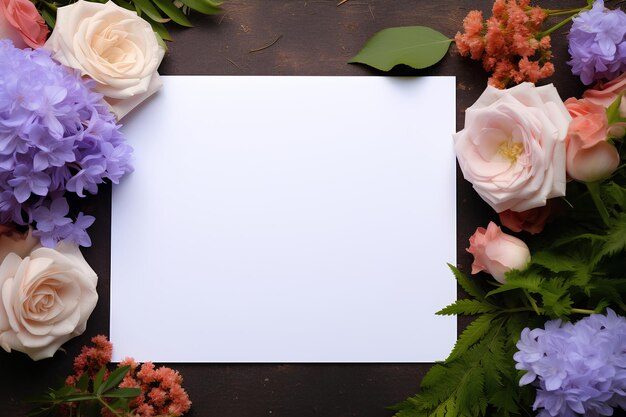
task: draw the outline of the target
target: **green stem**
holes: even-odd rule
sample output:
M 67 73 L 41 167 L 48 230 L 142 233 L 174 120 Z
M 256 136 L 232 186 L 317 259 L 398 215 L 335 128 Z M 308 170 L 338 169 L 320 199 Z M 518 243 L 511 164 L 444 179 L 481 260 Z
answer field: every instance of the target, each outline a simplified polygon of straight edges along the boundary
M 541 39 L 541 38 L 550 34 L 556 30 L 562 27 L 568 23 L 575 17 L 577 17 L 580 13 L 581 12 L 586 10 L 590 10 L 591 6 L 587 6 L 585 7 L 580 9 L 576 12 L 551 28 L 545 31 L 538 33 L 536 36 L 537 39 Z
M 58 7 L 54 4 L 48 2 L 44 0 L 40 0 L 41 2 L 42 3 L 51 10 L 55 12 L 57 11 Z
M 594 314 L 595 312 L 595 311 L 587 309 L 572 308 L 571 311 L 572 313 L 587 314 L 587 315 Z
M 605 225 L 609 227 L 609 214 L 603 202 L 600 197 L 600 188 L 598 182 L 591 182 L 589 183 L 585 183 L 588 189 L 592 199 Z
M 548 13 L 549 16 L 555 16 L 571 14 L 579 13 L 582 11 L 587 10 L 587 8 L 579 8 L 577 9 L 565 10 L 559 11 L 555 11 L 551 13 Z
M 534 311 L 537 315 L 541 315 L 541 313 L 537 305 L 535 300 L 530 295 L 526 289 L 523 289 L 523 292 L 529 301 Z
M 123 415 L 118 413 L 115 409 L 110 406 L 107 402 L 102 399 L 103 398 L 98 397 L 98 401 L 108 409 L 116 416 L 119 417 L 123 417 Z
M 537 311 L 532 308 L 526 307 L 519 307 L 517 308 L 505 309 L 501 312 L 508 313 L 529 312 L 534 311 L 536 312 Z

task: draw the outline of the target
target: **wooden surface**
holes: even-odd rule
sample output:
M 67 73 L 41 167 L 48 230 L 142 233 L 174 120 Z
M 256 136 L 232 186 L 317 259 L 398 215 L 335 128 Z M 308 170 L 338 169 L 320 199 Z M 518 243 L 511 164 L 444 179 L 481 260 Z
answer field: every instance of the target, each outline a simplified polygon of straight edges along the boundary
M 487 1 L 350 0 L 337 8 L 337 0 L 226 0 L 223 15 L 209 16 L 192 15 L 191 20 L 197 27 L 190 29 L 170 29 L 174 39 L 160 69 L 161 74 L 243 75 L 383 75 L 364 66 L 346 64 L 347 60 L 357 53 L 368 37 L 387 26 L 428 25 L 452 37 L 460 27 L 463 18 L 473 7 L 489 12 L 491 4 Z M 172 366 L 182 373 L 193 404 L 189 417 L 254 417 L 258 416 L 285 417 L 331 416 L 385 417 L 393 414 L 384 408 L 416 392 L 430 364 L 177 364 Z M 35 362 L 20 353 L 7 354 L 0 351 L 0 416 L 24 416 L 28 408 L 23 399 L 61 381 L 71 371 L 71 359 L 94 334 L 109 334 L 110 188 L 102 187 L 99 194 L 84 201 L 84 210 L 98 219 L 90 231 L 94 246 L 84 251 L 88 261 L 99 275 L 99 302 L 84 335 L 69 342 L 51 359 Z M 392 75 L 455 75 L 457 79 L 457 128 L 462 129 L 464 109 L 473 103 L 485 87 L 487 77 L 478 63 L 459 57 L 453 46 L 442 62 L 427 70 L 394 69 Z M 470 186 L 458 175 L 458 264 L 467 272 L 472 259 L 464 250 L 473 231 L 495 217 L 490 208 L 473 193 Z M 552 37 L 557 75 L 546 81 L 555 83 L 563 99 L 583 92 L 583 85 L 569 72 L 565 33 L 562 29 Z M 550 8 L 581 6 L 584 1 L 547 1 Z M 184 114 L 175 114 L 181 123 L 202 123 L 206 121 L 187 121 Z M 272 46 L 257 52 L 249 52 L 276 41 Z M 387 343 L 402 343 L 401 335 Z M 167 338 L 167 329 L 162 329 L 162 336 Z M 424 343 L 428 343 L 428 335 L 424 335 Z

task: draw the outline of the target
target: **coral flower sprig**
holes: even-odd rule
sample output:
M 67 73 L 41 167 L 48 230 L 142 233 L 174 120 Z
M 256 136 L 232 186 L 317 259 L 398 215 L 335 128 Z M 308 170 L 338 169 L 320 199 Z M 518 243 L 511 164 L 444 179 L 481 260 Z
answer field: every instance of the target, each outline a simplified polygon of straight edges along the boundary
M 66 386 L 51 391 L 34 401 L 37 406 L 29 415 L 33 416 L 56 415 L 63 417 L 85 416 L 120 417 L 181 417 L 192 407 L 187 393 L 182 386 L 183 378 L 177 371 L 164 366 L 156 367 L 150 362 L 139 364 L 131 358 L 127 358 L 114 369 L 109 369 L 112 356 L 112 345 L 104 335 L 98 335 L 91 339 L 93 346 L 84 346 L 79 354 L 74 360 L 74 373 L 66 378 Z
M 496 0 L 492 8 L 492 16 L 485 20 L 481 11 L 476 10 L 470 11 L 463 21 L 464 33 L 458 32 L 455 37 L 456 46 L 460 54 L 482 62 L 484 69 L 492 74 L 488 82 L 495 87 L 501 88 L 527 81 L 534 83 L 553 74 L 554 66 L 550 61 L 552 57 L 550 34 L 567 23 L 582 10 L 587 10 L 589 6 L 577 9 L 559 10 L 550 10 L 529 6 L 529 0 Z M 548 30 L 541 31 L 542 25 L 549 16 L 557 16 L 569 13 L 570 16 Z

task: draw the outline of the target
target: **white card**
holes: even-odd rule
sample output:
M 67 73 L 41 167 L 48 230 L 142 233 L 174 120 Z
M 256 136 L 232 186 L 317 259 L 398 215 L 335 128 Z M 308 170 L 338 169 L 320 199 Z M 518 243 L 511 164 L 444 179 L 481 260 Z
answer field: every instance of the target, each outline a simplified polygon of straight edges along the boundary
M 388 77 L 270 77 L 168 76 L 160 93 L 124 120 L 124 132 L 135 151 L 135 171 L 114 187 L 112 212 L 111 307 L 110 337 L 114 345 L 114 361 L 129 355 L 140 361 L 171 362 L 430 362 L 444 359 L 456 340 L 456 319 L 433 314 L 456 299 L 456 283 L 445 263 L 455 263 L 456 242 L 455 164 L 451 134 L 455 131 L 455 79 L 451 77 L 392 78 Z

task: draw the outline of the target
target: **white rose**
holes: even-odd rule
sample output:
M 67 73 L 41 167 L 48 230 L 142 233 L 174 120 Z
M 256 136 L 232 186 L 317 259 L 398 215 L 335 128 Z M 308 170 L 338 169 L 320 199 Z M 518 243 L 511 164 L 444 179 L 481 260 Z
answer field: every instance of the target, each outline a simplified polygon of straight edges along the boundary
M 465 179 L 472 183 L 479 195 L 498 213 L 508 210 L 523 211 L 546 205 L 546 199 L 565 195 L 566 178 L 565 139 L 571 117 L 553 85 L 537 87 L 530 83 L 524 83 L 507 90 L 500 90 L 489 86 L 473 106 L 466 110 L 465 128 L 454 135 L 457 158 Z
M 54 30 L 44 47 L 52 52 L 52 57 L 67 66 L 77 69 L 84 76 L 89 76 L 97 82 L 96 90 L 104 95 L 105 99 L 119 119 L 161 87 L 162 83 L 157 72 L 158 67 L 164 55 L 164 51 L 150 25 L 134 12 L 121 8 L 110 1 L 106 4 L 96 3 L 80 0 L 76 3 L 58 8 L 56 24 Z
M 0 346 L 9 352 L 13 349 L 28 354 L 34 361 L 53 356 L 57 349 L 70 338 L 82 334 L 85 330 L 87 320 L 96 305 L 98 297 L 96 292 L 97 276 L 84 259 L 77 246 L 61 241 L 56 250 L 42 247 L 35 249 L 29 256 L 22 258 L 14 253 L 8 254 L 0 266 L 0 291 L 2 304 L 0 308 Z

